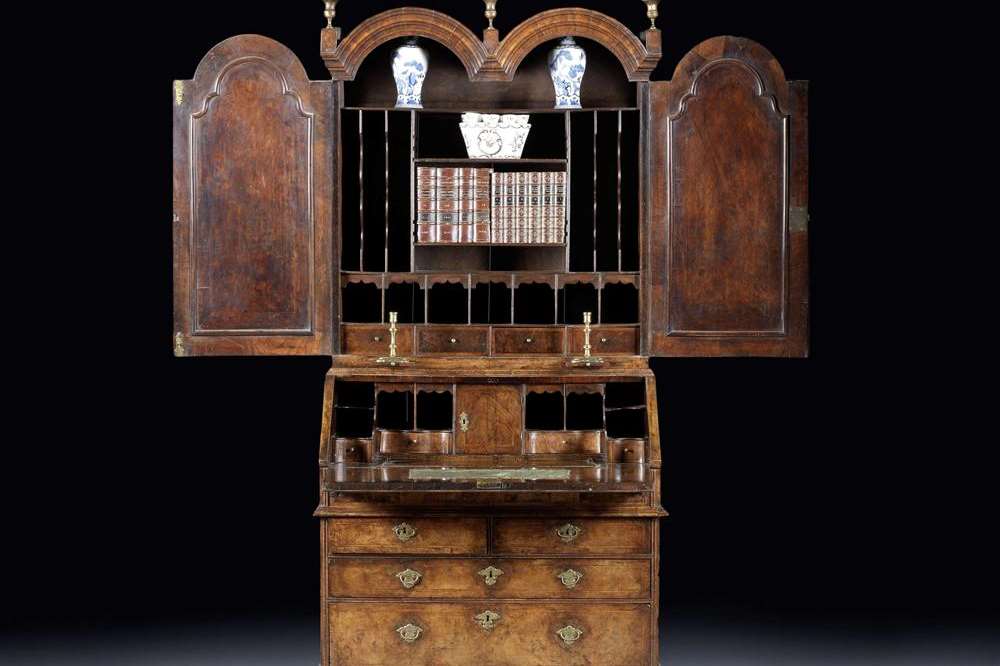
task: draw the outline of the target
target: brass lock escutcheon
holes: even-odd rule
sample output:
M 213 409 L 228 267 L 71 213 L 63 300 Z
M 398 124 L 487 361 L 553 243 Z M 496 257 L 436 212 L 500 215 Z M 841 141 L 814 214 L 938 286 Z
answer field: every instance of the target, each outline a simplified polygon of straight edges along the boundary
M 422 628 L 413 624 L 407 624 L 396 629 L 396 631 L 404 642 L 411 643 L 415 642 L 420 636 L 423 631 Z
M 584 576 L 583 574 L 572 569 L 567 569 L 559 574 L 557 576 L 565 587 L 569 589 L 575 588 L 576 586 Z
M 417 530 L 406 522 L 398 524 L 393 528 L 393 532 L 400 541 L 405 543 L 417 535 Z
M 412 589 L 418 584 L 422 577 L 422 574 L 412 569 L 407 569 L 407 570 L 397 573 L 396 576 L 400 581 L 402 585 L 405 589 Z
M 467 412 L 462 412 L 459 416 L 459 424 L 461 432 L 468 432 L 470 427 L 470 418 Z
M 484 578 L 484 581 L 487 586 L 493 586 L 498 582 L 499 577 L 503 575 L 503 571 L 493 566 L 488 567 L 479 571 L 478 575 Z
M 497 624 L 501 618 L 500 614 L 490 610 L 487 610 L 473 617 L 474 619 L 481 628 L 488 631 L 493 629 Z
M 566 645 L 570 645 L 577 641 L 583 635 L 583 631 L 571 625 L 567 625 L 556 632 L 559 637 Z
M 577 539 L 583 531 L 580 527 L 570 523 L 563 525 L 555 530 L 556 535 L 564 542 L 569 543 Z

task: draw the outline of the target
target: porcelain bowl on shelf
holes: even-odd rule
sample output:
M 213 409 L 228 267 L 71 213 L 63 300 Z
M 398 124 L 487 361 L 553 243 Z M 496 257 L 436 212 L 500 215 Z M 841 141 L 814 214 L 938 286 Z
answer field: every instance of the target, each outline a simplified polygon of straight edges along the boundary
M 531 128 L 530 115 L 464 113 L 460 127 L 467 147 L 468 157 L 475 159 L 520 159 L 527 138 Z

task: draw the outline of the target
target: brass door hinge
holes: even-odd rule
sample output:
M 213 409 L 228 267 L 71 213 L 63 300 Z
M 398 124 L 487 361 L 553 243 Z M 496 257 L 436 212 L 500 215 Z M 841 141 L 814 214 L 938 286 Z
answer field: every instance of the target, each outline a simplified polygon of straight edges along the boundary
M 175 346 L 174 347 L 174 355 L 178 357 L 185 356 L 186 352 L 184 345 L 184 337 L 181 332 L 177 332 L 174 339 Z
M 177 106 L 182 106 L 184 99 L 184 83 L 178 80 L 174 82 L 174 90 L 175 102 Z

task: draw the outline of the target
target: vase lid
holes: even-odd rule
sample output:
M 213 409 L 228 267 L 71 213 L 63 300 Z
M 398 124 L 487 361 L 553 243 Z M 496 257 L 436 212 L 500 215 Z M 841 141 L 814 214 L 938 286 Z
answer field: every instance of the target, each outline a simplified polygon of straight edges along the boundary
M 575 46 L 576 42 L 572 36 L 565 36 L 560 43 L 561 46 Z

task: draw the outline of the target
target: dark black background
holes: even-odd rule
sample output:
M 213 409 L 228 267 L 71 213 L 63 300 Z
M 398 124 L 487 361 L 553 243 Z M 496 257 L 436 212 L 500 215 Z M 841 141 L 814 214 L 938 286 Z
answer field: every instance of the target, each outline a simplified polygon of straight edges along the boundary
M 222 617 L 237 613 L 310 614 L 318 612 L 319 536 L 314 518 L 322 380 L 330 361 L 320 358 L 174 359 L 171 353 L 171 80 L 190 78 L 202 56 L 217 42 L 239 33 L 263 33 L 292 48 L 315 80 L 329 77 L 318 54 L 321 2 L 217 3 L 177 0 L 109 29 L 83 62 L 66 43 L 64 69 L 90 68 L 58 113 L 89 145 L 75 153 L 73 195 L 49 193 L 45 205 L 65 211 L 51 263 L 63 269 L 44 295 L 50 317 L 48 352 L 57 358 L 23 389 L 39 400 L 30 418 L 45 442 L 34 447 L 32 500 L 11 504 L 17 544 L 7 543 L 5 571 L 15 573 L 3 592 L 5 625 L 31 628 L 70 625 L 96 627 L 163 618 Z M 933 313 L 914 303 L 927 328 L 907 328 L 902 321 L 920 276 L 894 270 L 894 254 L 904 251 L 882 206 L 891 176 L 888 135 L 872 141 L 871 128 L 898 123 L 869 92 L 887 77 L 863 42 L 868 25 L 842 4 L 817 6 L 781 0 L 767 3 L 664 2 L 658 24 L 664 30 L 664 56 L 653 78 L 667 80 L 680 57 L 704 39 L 724 33 L 752 38 L 767 47 L 781 61 L 788 79 L 811 79 L 811 357 L 806 360 L 653 360 L 658 379 L 664 470 L 663 585 L 665 618 L 688 611 L 789 616 L 928 618 L 986 617 L 997 610 L 985 552 L 960 534 L 984 501 L 975 484 L 946 471 L 942 459 L 966 435 L 937 420 L 948 389 L 933 378 L 931 357 L 937 355 Z M 637 33 L 648 24 L 641 2 L 576 2 L 613 15 Z M 336 21 L 346 32 L 375 12 L 409 3 L 344 0 Z M 503 1 L 496 24 L 502 34 L 537 11 L 567 3 Z M 451 13 L 477 32 L 484 26 L 480 1 L 415 2 Z M 967 500 L 953 510 L 943 507 L 959 493 Z

